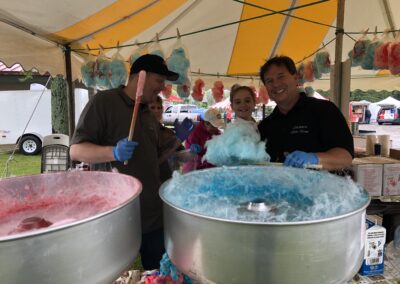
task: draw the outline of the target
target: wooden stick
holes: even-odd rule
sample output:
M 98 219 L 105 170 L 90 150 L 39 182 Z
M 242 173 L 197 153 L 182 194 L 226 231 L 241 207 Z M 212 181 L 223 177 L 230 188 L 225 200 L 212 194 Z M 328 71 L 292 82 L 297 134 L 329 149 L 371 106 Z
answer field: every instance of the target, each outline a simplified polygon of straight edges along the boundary
M 135 126 L 137 118 L 139 106 L 140 104 L 141 98 L 143 94 L 143 89 L 146 76 L 146 72 L 142 70 L 142 71 L 139 72 L 137 85 L 135 103 L 131 121 L 129 133 L 128 137 L 128 141 L 132 141 L 134 133 Z M 124 165 L 128 165 L 128 160 L 126 160 L 125 162 L 124 160 Z

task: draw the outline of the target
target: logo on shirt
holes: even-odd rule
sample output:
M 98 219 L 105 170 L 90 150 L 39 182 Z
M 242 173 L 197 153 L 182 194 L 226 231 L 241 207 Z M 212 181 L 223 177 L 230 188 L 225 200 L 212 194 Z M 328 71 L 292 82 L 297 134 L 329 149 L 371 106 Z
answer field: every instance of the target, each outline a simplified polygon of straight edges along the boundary
M 290 132 L 290 134 L 308 134 L 310 132 L 308 126 L 306 125 L 295 125 Z

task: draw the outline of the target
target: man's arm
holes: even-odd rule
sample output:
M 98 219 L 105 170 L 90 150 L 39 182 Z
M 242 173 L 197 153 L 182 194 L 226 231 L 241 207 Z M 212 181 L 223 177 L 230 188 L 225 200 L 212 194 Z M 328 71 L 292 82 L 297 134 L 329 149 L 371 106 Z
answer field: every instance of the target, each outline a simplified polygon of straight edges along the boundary
M 352 166 L 352 156 L 346 149 L 338 147 L 336 147 L 324 152 L 320 152 L 316 153 L 319 158 L 319 164 L 322 164 L 324 170 L 334 170 L 341 169 Z
M 84 162 L 89 163 L 100 163 L 104 162 L 115 161 L 113 153 L 113 146 L 102 146 L 98 145 L 88 142 L 82 142 L 84 143 L 74 144 L 70 146 L 70 156 L 72 160 Z

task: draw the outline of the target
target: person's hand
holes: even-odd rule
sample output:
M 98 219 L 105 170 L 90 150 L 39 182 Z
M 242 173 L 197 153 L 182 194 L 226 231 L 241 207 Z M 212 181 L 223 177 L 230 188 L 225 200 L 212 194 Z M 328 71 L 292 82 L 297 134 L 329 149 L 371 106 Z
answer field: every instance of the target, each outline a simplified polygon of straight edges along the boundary
M 307 165 L 318 164 L 319 160 L 318 156 L 314 153 L 308 153 L 301 151 L 295 151 L 289 154 L 288 154 L 285 160 L 284 165 L 293 167 L 302 168 L 306 167 Z
M 138 142 L 134 141 L 130 141 L 129 142 L 127 138 L 125 138 L 118 141 L 117 145 L 112 148 L 113 155 L 115 159 L 116 160 L 121 162 L 129 160 L 132 156 L 135 149 L 138 144 Z
M 199 154 L 201 152 L 202 148 L 199 144 L 191 144 L 190 148 L 190 152 L 195 154 Z
M 182 141 L 186 140 L 190 133 L 193 129 L 194 125 L 192 120 L 186 117 L 180 124 L 178 121 L 178 119 L 175 120 L 174 125 L 174 129 L 177 137 Z

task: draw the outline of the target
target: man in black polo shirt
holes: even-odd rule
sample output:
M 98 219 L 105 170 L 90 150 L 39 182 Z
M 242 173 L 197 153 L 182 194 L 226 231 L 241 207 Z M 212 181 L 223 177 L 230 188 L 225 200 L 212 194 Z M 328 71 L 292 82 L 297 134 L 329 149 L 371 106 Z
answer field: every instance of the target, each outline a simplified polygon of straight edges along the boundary
M 99 92 L 89 101 L 82 113 L 71 142 L 70 153 L 72 160 L 87 162 L 91 164 L 91 169 L 105 164 L 117 168 L 119 172 L 138 178 L 142 184 L 142 192 L 140 196 L 141 209 L 142 241 L 140 250 L 143 267 L 147 270 L 159 268 L 159 263 L 164 252 L 163 220 L 162 215 L 162 202 L 158 193 L 160 182 L 158 159 L 158 151 L 162 146 L 163 141 L 159 140 L 159 123 L 148 107 L 149 103 L 153 102 L 164 87 L 165 80 L 176 81 L 179 75 L 169 70 L 162 57 L 147 54 L 138 58 L 131 67 L 129 80 L 127 86 L 122 86 L 118 88 Z M 134 106 L 138 80 L 138 73 L 142 70 L 146 71 L 146 78 L 134 132 L 133 141 L 127 141 Z M 183 141 L 189 133 L 179 126 L 176 135 Z M 124 160 L 129 160 L 128 164 L 124 165 Z
M 338 108 L 331 102 L 309 97 L 298 91 L 298 77 L 296 68 L 292 59 L 286 56 L 278 56 L 270 59 L 260 68 L 260 76 L 269 93 L 270 98 L 276 102 L 277 106 L 272 113 L 259 124 L 259 129 L 262 140 L 266 140 L 266 150 L 271 157 L 271 162 L 284 162 L 285 166 L 302 167 L 312 164 L 321 164 L 325 170 L 336 170 L 351 166 L 354 150 L 353 139 L 345 119 Z

